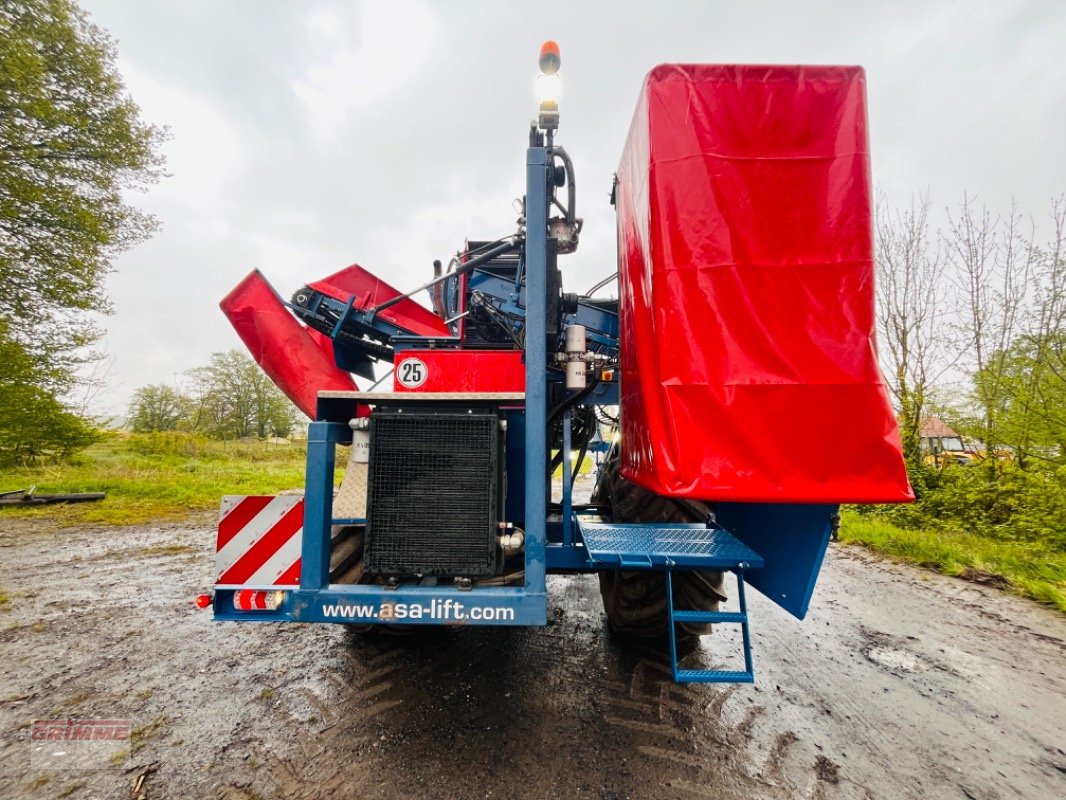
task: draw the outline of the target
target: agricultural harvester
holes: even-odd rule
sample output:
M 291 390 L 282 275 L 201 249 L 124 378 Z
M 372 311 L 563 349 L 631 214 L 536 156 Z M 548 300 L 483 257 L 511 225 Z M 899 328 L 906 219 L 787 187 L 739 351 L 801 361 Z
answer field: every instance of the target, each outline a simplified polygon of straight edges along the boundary
M 548 616 L 547 573 L 598 573 L 608 627 L 622 637 L 659 638 L 668 648 L 676 681 L 750 683 L 753 679 L 745 583 L 800 619 L 805 615 L 841 504 L 911 500 L 894 420 L 875 358 L 870 178 L 863 70 L 854 67 L 662 65 L 645 80 L 610 196 L 617 214 L 618 266 L 616 300 L 564 292 L 557 259 L 577 249 L 583 220 L 577 216 L 574 164 L 557 143 L 559 50 L 549 42 L 541 52 L 540 113 L 529 128 L 525 192 L 516 229 L 499 239 L 469 241 L 421 287 L 402 293 L 356 264 L 302 288 L 285 303 L 257 271 L 245 278 L 220 304 L 259 364 L 310 418 L 304 495 L 224 498 L 219 526 L 215 592 L 202 598 L 218 619 L 347 623 L 368 628 L 414 625 L 546 625 Z M 682 669 L 677 646 L 720 623 L 741 626 L 744 669 Z M 575 462 L 597 441 L 611 442 L 589 503 L 574 501 Z M 391 391 L 359 391 L 354 380 L 372 381 L 382 363 L 391 363 Z M 726 572 L 735 573 L 738 611 L 719 611 Z M 352 445 L 340 490 L 334 488 L 337 445 Z M 431 309 L 413 300 L 426 291 Z

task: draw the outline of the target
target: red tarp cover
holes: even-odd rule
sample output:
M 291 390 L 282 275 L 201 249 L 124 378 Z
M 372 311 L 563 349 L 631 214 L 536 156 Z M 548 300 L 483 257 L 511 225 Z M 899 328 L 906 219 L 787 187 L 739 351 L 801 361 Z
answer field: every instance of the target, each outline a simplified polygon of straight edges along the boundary
M 361 310 L 367 310 L 399 296 L 401 292 L 358 265 L 354 264 L 309 285 L 309 287 L 346 303 L 350 297 L 355 296 L 354 306 Z M 442 319 L 410 298 L 407 298 L 379 313 L 381 318 L 415 335 L 431 337 L 451 337 L 452 333 Z
M 309 418 L 315 419 L 317 392 L 321 390 L 355 391 L 357 387 L 350 375 L 337 367 L 332 356 L 332 342 L 320 335 L 316 341 L 309 329 L 303 327 L 285 307 L 267 280 L 256 269 L 246 277 L 221 301 L 220 306 L 257 363 L 272 380 Z
M 619 167 L 617 192 L 622 340 L 623 476 L 661 494 L 743 502 L 892 502 L 912 499 L 902 460 L 897 427 L 877 363 L 874 336 L 874 277 L 871 187 L 863 69 L 856 67 L 661 65 L 647 75 Z

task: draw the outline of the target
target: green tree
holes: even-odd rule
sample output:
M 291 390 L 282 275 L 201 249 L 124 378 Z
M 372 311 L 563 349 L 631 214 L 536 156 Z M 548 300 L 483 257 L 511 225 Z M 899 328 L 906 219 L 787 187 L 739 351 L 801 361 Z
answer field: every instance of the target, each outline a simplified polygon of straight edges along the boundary
M 177 430 L 185 419 L 188 401 L 178 390 L 164 384 L 155 384 L 140 388 L 134 394 L 129 407 L 129 424 L 134 432 L 141 433 Z
M 995 412 L 999 427 L 999 440 L 1012 448 L 1018 464 L 1024 468 L 1035 459 L 1040 462 L 1066 463 L 1066 331 L 1044 337 L 1021 336 L 1004 354 L 996 353 L 996 363 L 1002 365 L 993 376 L 980 371 L 974 375 L 975 393 L 983 397 L 995 397 Z
M 0 379 L 0 466 L 25 463 L 43 456 L 64 456 L 91 443 L 96 433 L 84 420 L 68 411 L 48 392 L 37 385 L 38 375 L 33 362 L 22 347 L 7 336 L 5 322 L 0 318 L 0 363 L 3 367 Z
M 209 366 L 191 371 L 195 383 L 193 425 L 195 429 L 219 438 L 236 438 L 280 436 L 285 437 L 292 433 L 296 409 L 247 354 L 237 350 L 213 354 Z
M 88 358 L 86 347 L 100 335 L 87 312 L 108 312 L 104 281 L 115 255 L 148 236 L 155 226 L 153 219 L 125 202 L 122 192 L 146 186 L 162 175 L 161 130 L 143 122 L 115 67 L 116 49 L 111 37 L 90 22 L 71 0 L 0 0 L 0 287 L 0 317 L 5 323 L 5 349 L 18 348 L 33 368 L 18 379 L 54 400 L 73 386 L 77 365 Z M 3 416 L 0 428 L 9 429 L 22 417 Z M 6 360 L 0 367 L 4 380 L 16 378 Z M 22 438 L 26 433 L 5 429 L 4 436 Z

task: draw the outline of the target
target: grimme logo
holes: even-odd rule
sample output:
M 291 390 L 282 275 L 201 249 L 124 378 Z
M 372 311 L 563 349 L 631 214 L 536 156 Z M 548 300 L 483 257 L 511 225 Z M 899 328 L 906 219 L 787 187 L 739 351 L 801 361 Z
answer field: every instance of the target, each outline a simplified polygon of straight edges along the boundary
M 31 740 L 104 740 L 129 739 L 131 727 L 130 720 L 72 719 L 64 720 L 34 720 L 31 732 Z
M 117 767 L 128 747 L 131 736 L 131 721 L 126 719 L 67 718 L 69 719 L 33 720 L 30 735 L 32 751 L 31 762 L 36 768 L 55 769 L 95 769 L 112 766 Z

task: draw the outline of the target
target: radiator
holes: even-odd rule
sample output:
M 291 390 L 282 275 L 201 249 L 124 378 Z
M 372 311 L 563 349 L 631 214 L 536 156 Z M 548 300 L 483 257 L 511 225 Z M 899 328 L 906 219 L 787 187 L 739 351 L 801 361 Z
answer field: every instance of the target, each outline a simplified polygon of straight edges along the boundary
M 370 425 L 370 452 L 365 567 L 368 574 L 486 578 L 497 572 L 497 524 L 502 503 L 503 448 L 499 420 L 495 410 L 443 410 L 382 408 L 373 413 Z

